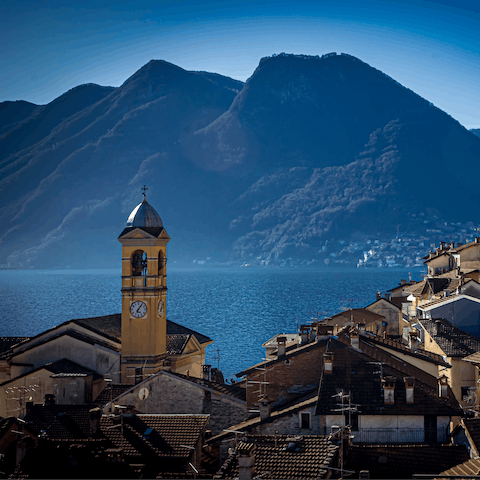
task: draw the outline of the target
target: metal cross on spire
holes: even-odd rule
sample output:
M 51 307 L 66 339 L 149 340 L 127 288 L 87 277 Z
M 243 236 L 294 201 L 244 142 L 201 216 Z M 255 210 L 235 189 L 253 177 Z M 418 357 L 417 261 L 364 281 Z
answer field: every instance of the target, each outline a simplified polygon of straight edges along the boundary
M 144 185 L 142 189 L 141 189 L 143 193 L 142 193 L 145 200 L 146 196 L 146 191 L 149 189 Z

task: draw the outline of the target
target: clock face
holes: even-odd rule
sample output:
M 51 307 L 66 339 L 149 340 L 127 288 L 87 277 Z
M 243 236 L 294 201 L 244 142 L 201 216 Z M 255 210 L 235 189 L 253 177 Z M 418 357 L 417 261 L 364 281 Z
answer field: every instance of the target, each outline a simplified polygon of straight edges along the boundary
M 147 312 L 147 306 L 144 302 L 140 301 L 136 301 L 131 304 L 130 311 L 132 313 L 130 314 L 136 318 L 140 318 L 144 316 Z
M 160 300 L 158 304 L 158 313 L 160 317 L 163 316 L 164 310 L 164 304 L 163 300 Z

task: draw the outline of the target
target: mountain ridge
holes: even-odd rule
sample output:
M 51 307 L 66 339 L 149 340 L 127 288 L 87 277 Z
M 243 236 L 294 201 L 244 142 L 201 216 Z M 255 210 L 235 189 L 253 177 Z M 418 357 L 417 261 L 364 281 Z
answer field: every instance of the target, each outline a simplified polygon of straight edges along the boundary
M 393 231 L 400 222 L 410 232 L 423 232 L 420 211 L 450 219 L 475 220 L 475 206 L 480 199 L 474 185 L 480 157 L 480 139 L 435 106 L 373 67 L 349 55 L 301 56 L 279 55 L 263 59 L 246 83 L 208 72 L 189 72 L 166 61 L 152 60 L 117 87 L 79 86 L 48 104 L 54 120 L 44 124 L 42 131 L 26 128 L 47 109 L 27 103 L 0 103 L 0 138 L 0 145 L 22 125 L 27 139 L 8 141 L 11 149 L 0 156 L 0 190 L 5 201 L 0 210 L 0 264 L 31 266 L 61 264 L 110 266 L 115 263 L 116 235 L 138 201 L 141 184 L 149 186 L 149 200 L 161 216 L 172 239 L 172 250 L 179 260 L 202 256 L 233 262 L 257 259 L 271 265 L 285 257 L 325 259 L 324 244 L 337 238 L 371 238 Z M 442 184 L 451 192 L 463 192 L 445 202 L 423 192 Z M 13 124 L 1 123 L 3 112 L 17 110 Z

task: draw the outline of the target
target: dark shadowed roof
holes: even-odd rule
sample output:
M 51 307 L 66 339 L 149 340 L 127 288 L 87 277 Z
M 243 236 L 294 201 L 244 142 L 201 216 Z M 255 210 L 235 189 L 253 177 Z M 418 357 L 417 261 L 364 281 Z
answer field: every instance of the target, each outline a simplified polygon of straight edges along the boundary
M 99 394 L 94 401 L 95 405 L 101 407 L 105 405 L 112 400 L 116 398 L 134 386 L 130 384 L 119 384 L 109 383 Z
M 440 473 L 440 475 L 445 476 L 449 475 L 454 476 L 461 478 L 462 475 L 469 476 L 480 476 L 480 459 L 476 458 L 468 460 L 445 471 Z
M 99 374 L 72 361 L 64 358 L 38 367 L 3 383 L 0 385 L 6 385 L 17 380 L 30 375 L 40 370 L 44 369 L 50 372 L 54 375 L 59 376 L 64 376 L 69 374 L 77 376 L 81 375 L 82 376 L 93 375 L 94 380 L 101 378 Z
M 238 457 L 242 454 L 253 454 L 255 461 L 255 478 L 298 479 L 310 479 L 325 478 L 329 472 L 327 467 L 334 466 L 339 446 L 333 444 L 327 437 L 319 436 L 255 435 L 247 435 L 238 445 L 234 454 L 229 457 L 214 478 L 239 478 Z
M 25 340 L 27 340 L 31 337 L 18 337 L 14 336 L 16 337 L 0 337 L 0 354 L 7 351 L 12 347 L 17 344 L 20 343 Z
M 124 414 L 123 419 L 123 440 L 122 436 L 122 428 L 114 426 L 120 424 L 120 419 L 113 416 L 101 416 L 100 427 L 103 436 L 107 438 L 115 448 L 123 447 L 125 455 L 129 457 L 156 457 L 186 459 L 192 457 L 192 450 L 181 446 L 195 447 L 209 420 L 209 415 L 172 415 Z
M 167 354 L 171 355 L 178 354 L 182 354 L 188 342 L 192 335 L 184 334 L 175 334 L 173 335 L 167 335 L 166 344 Z
M 444 445 L 438 445 L 434 446 L 424 445 L 354 445 L 350 448 L 347 458 L 347 468 L 357 471 L 364 470 L 370 470 L 370 478 L 399 478 L 403 479 L 412 478 L 412 474 L 437 474 L 469 458 L 466 446 Z
M 377 348 L 370 347 L 366 344 L 361 344 L 362 353 L 336 340 L 332 339 L 327 352 L 333 353 L 333 374 L 323 374 L 320 384 L 316 415 L 336 414 L 339 401 L 337 395 L 342 391 L 346 393 L 351 392 L 351 402 L 358 405 L 362 415 L 461 415 L 462 411 L 451 390 L 446 398 L 439 398 L 438 393 L 437 379 L 419 369 L 394 358 Z M 395 403 L 391 405 L 384 403 L 382 380 L 390 376 L 395 385 Z M 414 404 L 407 404 L 404 377 L 415 377 L 414 394 Z M 380 354 L 379 357 L 367 355 L 366 351 Z M 381 367 L 376 363 L 382 363 Z
M 432 337 L 438 345 L 445 353 L 448 357 L 456 357 L 454 356 L 464 357 L 480 351 L 480 339 L 460 329 L 447 320 L 445 319 L 424 319 L 419 321 L 420 323 Z M 440 334 L 437 334 L 437 321 L 441 326 Z
M 24 427 L 33 432 L 40 433 L 43 429 L 46 433 L 46 438 L 53 440 L 64 440 L 87 439 L 90 434 L 90 410 L 96 406 L 92 405 L 60 405 L 56 404 L 51 406 L 39 405 L 35 405 L 29 408 L 25 417 L 26 425 Z

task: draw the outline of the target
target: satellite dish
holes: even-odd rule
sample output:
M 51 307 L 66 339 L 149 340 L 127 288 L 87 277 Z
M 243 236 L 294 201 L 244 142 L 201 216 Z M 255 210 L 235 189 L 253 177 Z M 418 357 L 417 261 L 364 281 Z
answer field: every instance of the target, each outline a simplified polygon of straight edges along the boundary
M 477 402 L 477 396 L 475 391 L 473 390 L 475 389 L 470 389 L 469 391 L 469 395 L 465 397 L 465 399 L 466 403 L 470 405 L 478 403 Z
M 139 393 L 139 397 L 141 400 L 145 400 L 148 397 L 149 393 L 148 389 L 145 387 L 144 387 L 140 389 Z

